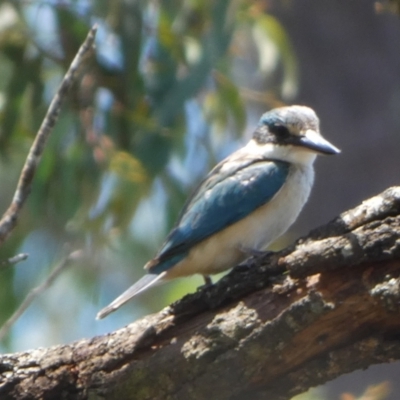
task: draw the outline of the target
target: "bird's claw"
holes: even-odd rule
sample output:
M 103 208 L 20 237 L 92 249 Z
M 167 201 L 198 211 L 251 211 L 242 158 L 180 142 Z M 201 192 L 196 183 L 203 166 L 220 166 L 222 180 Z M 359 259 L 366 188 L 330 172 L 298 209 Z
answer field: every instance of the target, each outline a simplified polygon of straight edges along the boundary
M 207 288 L 213 285 L 213 283 L 211 277 L 207 275 L 203 275 L 203 276 L 205 283 L 197 288 L 197 291 L 199 291 Z

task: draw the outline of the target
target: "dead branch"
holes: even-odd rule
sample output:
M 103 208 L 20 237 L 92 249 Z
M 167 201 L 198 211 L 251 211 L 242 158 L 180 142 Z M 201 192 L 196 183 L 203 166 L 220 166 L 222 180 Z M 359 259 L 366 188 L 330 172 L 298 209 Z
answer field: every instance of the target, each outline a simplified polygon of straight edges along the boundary
M 16 255 L 0 262 L 0 267 L 7 267 L 21 262 L 26 260 L 27 259 L 29 255 L 26 253 L 20 253 Z
M 34 176 L 42 155 L 48 138 L 54 127 L 59 115 L 62 104 L 66 97 L 68 92 L 76 80 L 77 72 L 82 65 L 88 53 L 93 47 L 97 27 L 93 26 L 90 30 L 86 38 L 71 64 L 59 88 L 54 96 L 39 130 L 31 147 L 19 178 L 18 184 L 11 203 L 9 207 L 0 220 L 0 245 L 5 241 L 16 225 L 19 214 L 24 204 L 30 193 Z
M 70 263 L 78 260 L 82 258 L 83 254 L 83 250 L 75 250 L 57 264 L 55 268 L 52 271 L 40 285 L 34 288 L 30 291 L 22 302 L 7 321 L 1 326 L 0 331 L 0 341 L 4 339 L 9 332 L 11 328 L 38 296 L 42 294 L 47 288 L 49 288 L 58 277 L 70 264 Z
M 283 400 L 343 374 L 371 365 L 400 359 L 400 317 L 400 191 L 398 187 L 388 190 L 339 217 L 282 252 L 254 260 L 234 270 L 217 284 L 186 297 L 157 314 L 151 315 L 113 333 L 65 345 L 0 356 L 0 399 L 7 399 L 147 399 L 260 399 Z

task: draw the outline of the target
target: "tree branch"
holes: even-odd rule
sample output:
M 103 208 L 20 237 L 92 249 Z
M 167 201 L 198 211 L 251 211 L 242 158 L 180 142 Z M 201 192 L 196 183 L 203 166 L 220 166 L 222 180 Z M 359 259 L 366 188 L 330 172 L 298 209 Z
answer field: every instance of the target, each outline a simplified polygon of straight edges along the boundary
M 28 294 L 23 301 L 7 321 L 1 326 L 0 331 L 0 342 L 8 334 L 11 328 L 15 323 L 38 296 L 42 294 L 46 289 L 50 287 L 57 278 L 71 262 L 76 261 L 82 258 L 83 252 L 82 250 L 75 250 L 62 260 L 56 266 L 43 282 L 38 286 L 32 289 Z
M 234 270 L 215 285 L 187 296 L 157 314 L 151 315 L 111 334 L 60 346 L 0 356 L 0 399 L 86 399 L 90 398 L 113 399 L 211 399 L 262 399 L 285 400 L 316 385 L 321 384 L 342 374 L 374 364 L 400 359 L 400 318 L 400 187 L 390 189 L 339 217 L 282 252 L 251 260 Z
M 68 92 L 74 83 L 76 79 L 77 72 L 81 66 L 87 54 L 93 47 L 97 27 L 93 26 L 90 30 L 86 38 L 71 64 L 57 92 L 53 98 L 48 110 L 34 141 L 31 147 L 19 178 L 18 184 L 11 203 L 9 207 L 0 220 L 0 245 L 5 241 L 16 225 L 18 216 L 24 204 L 30 193 L 33 179 L 38 166 L 48 138 L 58 118 L 62 104 Z
M 18 263 L 24 261 L 28 258 L 29 255 L 26 253 L 20 253 L 16 255 L 0 262 L 0 267 L 6 267 L 17 264 Z

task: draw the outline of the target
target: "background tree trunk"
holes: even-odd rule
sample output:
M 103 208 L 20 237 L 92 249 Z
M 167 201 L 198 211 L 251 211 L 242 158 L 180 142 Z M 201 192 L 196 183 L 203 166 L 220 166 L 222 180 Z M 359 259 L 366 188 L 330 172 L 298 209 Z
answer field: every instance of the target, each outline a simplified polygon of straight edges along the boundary
M 282 252 L 267 255 L 261 259 L 248 260 L 215 285 L 188 296 L 157 314 L 151 315 L 111 334 L 79 341 L 72 344 L 0 356 L 0 399 L 7 399 L 193 399 L 288 399 L 294 395 L 345 373 L 377 363 L 389 362 L 400 358 L 400 319 L 398 315 L 400 308 L 400 187 L 390 189 L 342 215 Z

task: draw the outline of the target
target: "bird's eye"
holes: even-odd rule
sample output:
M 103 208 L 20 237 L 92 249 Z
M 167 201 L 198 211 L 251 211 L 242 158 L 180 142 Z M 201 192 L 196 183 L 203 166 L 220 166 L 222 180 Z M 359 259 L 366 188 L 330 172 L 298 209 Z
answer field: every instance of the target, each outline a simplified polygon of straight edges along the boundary
M 270 131 L 276 135 L 280 137 L 285 137 L 290 135 L 289 129 L 285 126 L 280 124 L 275 124 L 271 126 L 270 127 Z

